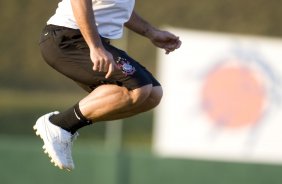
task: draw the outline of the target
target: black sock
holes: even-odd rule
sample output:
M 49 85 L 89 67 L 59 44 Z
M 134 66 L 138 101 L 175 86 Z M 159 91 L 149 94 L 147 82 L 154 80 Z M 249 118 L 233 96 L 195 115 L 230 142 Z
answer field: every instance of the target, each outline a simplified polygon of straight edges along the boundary
M 92 124 L 92 121 L 85 118 L 81 112 L 77 103 L 75 106 L 69 109 L 64 112 L 57 114 L 52 115 L 49 119 L 50 119 L 51 123 L 52 123 L 62 128 L 67 131 L 71 132 L 73 134 L 79 129 L 85 126 Z

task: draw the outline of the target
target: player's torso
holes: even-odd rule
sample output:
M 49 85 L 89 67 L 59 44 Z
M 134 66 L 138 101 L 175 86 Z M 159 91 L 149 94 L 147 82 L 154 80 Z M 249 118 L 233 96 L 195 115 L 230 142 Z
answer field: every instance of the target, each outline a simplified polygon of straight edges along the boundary
M 95 17 L 96 24 L 99 32 L 102 36 L 113 39 L 121 37 L 122 33 L 123 24 L 128 21 L 134 8 L 135 0 L 92 0 L 92 7 Z M 79 28 L 74 17 L 72 8 L 70 0 L 63 0 L 59 3 L 55 14 L 48 20 L 47 24 L 53 24 L 72 28 L 77 29 Z

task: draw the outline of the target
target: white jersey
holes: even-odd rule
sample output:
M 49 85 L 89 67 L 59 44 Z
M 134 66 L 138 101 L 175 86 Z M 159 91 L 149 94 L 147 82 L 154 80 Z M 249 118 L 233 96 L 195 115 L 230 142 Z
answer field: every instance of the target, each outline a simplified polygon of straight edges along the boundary
M 111 39 L 116 39 L 122 37 L 124 23 L 128 21 L 132 13 L 135 4 L 135 0 L 92 0 L 92 7 L 94 14 L 99 34 L 103 37 Z M 75 29 L 79 29 L 75 19 L 73 13 L 70 0 L 63 0 L 59 3 L 55 14 L 48 20 L 47 24 L 51 24 Z

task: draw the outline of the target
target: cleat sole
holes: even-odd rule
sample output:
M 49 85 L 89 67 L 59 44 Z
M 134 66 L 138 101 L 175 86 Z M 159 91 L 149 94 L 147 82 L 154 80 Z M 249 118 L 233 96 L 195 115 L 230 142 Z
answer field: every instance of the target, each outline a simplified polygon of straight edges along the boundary
M 40 133 L 41 132 L 37 129 L 39 128 L 37 124 L 37 123 L 33 126 L 33 130 L 35 131 L 36 136 L 41 137 L 39 138 L 43 141 L 44 145 L 42 147 L 44 154 L 45 154 L 50 158 L 50 162 L 56 167 L 57 167 L 62 170 L 72 171 L 72 169 L 67 167 L 63 167 L 62 165 L 57 163 L 52 157 L 51 154 L 48 149 L 44 142 L 44 140 Z

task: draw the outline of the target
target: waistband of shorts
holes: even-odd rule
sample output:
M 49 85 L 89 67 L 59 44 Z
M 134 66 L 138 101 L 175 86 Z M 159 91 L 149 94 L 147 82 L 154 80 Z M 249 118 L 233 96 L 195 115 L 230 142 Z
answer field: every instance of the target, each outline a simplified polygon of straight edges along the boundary
M 75 29 L 62 26 L 55 25 L 49 24 L 45 26 L 45 30 L 50 31 L 54 30 L 55 31 L 64 30 L 68 30 L 81 31 L 79 29 Z
M 80 32 L 80 31 L 79 29 L 75 29 L 62 26 L 55 25 L 49 24 L 45 26 L 45 30 L 48 31 L 57 31 L 64 30 L 68 30 L 72 31 L 71 30 Z M 110 44 L 111 40 L 107 38 L 100 36 L 101 39 L 107 43 Z

